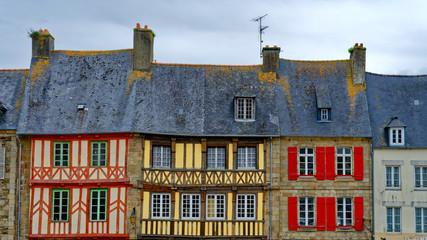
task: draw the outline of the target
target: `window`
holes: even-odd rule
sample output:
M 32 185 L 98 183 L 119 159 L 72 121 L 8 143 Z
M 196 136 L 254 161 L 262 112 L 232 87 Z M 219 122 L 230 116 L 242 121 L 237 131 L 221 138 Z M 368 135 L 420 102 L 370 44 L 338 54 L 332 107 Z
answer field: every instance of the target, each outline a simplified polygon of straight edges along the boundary
M 327 121 L 331 120 L 329 118 L 329 109 L 325 108 L 324 108 L 320 110 L 320 121 Z
M 393 232 L 397 233 L 401 232 L 400 209 L 401 208 L 388 208 L 386 209 L 387 215 L 387 220 L 386 218 L 387 226 L 387 232 Z
M 155 193 L 157 194 L 152 194 L 152 218 L 155 219 L 166 219 L 170 218 L 170 194 L 159 194 Z
M 299 225 L 304 226 L 313 226 L 315 225 L 314 218 L 314 198 L 299 198 Z
M 255 219 L 255 207 L 256 205 L 255 194 L 238 194 L 237 197 L 237 219 Z
M 353 216 L 352 211 L 352 198 L 337 198 L 337 226 L 351 226 L 352 224 L 352 220 Z
M 299 167 L 300 165 L 299 174 L 302 175 L 314 175 L 314 152 L 312 148 L 301 148 L 299 152 L 299 160 L 300 158 Z
M 256 169 L 256 147 L 238 147 L 238 168 Z
M 415 167 L 415 188 L 426 188 L 427 190 L 427 167 Z
M 394 146 L 404 145 L 404 128 L 390 128 L 389 137 L 390 138 L 389 141 L 391 146 L 396 145 Z
M 415 219 L 416 229 L 416 233 L 427 233 L 427 208 L 415 208 Z
M 338 148 L 337 151 L 337 175 L 352 175 L 352 157 L 351 148 Z
M 153 146 L 153 167 L 163 167 L 168 168 L 170 167 L 171 159 L 171 147 L 169 146 Z
M 54 147 L 54 159 L 53 166 L 56 167 L 68 167 L 69 165 L 69 142 L 55 142 L 53 143 Z
M 208 194 L 207 197 L 207 205 L 206 209 L 207 213 L 206 212 L 207 219 L 225 219 L 225 195 L 221 194 Z
M 0 147 L 0 179 L 4 179 L 5 177 L 6 170 L 5 167 L 5 155 L 6 151 L 4 150 L 7 150 L 3 147 Z
M 182 197 L 182 219 L 199 219 L 200 217 L 200 195 L 198 194 L 183 194 Z
M 386 188 L 391 189 L 400 189 L 400 167 L 398 166 L 386 166 Z
M 236 101 L 236 120 L 254 120 L 254 99 L 250 98 L 237 98 Z
M 67 189 L 53 189 L 52 192 L 52 221 L 68 221 L 69 201 L 69 190 Z
M 207 152 L 207 168 L 220 169 L 224 169 L 225 167 L 225 154 L 226 152 L 225 147 L 208 147 Z
M 92 191 L 91 189 L 90 204 L 91 204 L 90 211 L 90 221 L 106 221 L 107 213 L 107 190 L 105 189 L 93 189 Z
M 92 154 L 92 166 L 94 167 L 98 167 L 107 166 L 107 141 L 99 141 L 95 142 L 91 142 Z

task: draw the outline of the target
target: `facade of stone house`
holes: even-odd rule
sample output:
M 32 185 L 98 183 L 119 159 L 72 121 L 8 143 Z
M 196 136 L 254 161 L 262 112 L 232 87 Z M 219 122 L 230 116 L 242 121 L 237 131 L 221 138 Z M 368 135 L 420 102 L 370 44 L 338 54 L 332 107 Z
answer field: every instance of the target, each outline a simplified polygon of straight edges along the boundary
M 16 135 L 16 130 L 19 117 L 21 100 L 22 100 L 23 92 L 28 71 L 26 68 L 22 70 L 0 70 L 0 239 L 9 240 L 14 239 L 17 234 L 18 216 L 18 195 L 19 161 L 20 145 Z
M 350 60 L 332 61 L 297 61 L 280 59 L 279 82 L 281 86 L 277 93 L 280 128 L 280 138 L 273 138 L 272 155 L 272 210 L 270 214 L 272 221 L 272 239 L 371 239 L 372 234 L 371 163 L 370 145 L 371 134 L 365 88 L 365 48 L 356 44 Z
M 427 97 L 427 76 L 398 76 L 367 73 L 367 89 L 369 106 L 373 132 L 373 147 L 374 175 L 373 179 L 374 185 L 374 195 L 375 239 L 427 239 L 427 142 L 426 138 L 427 130 L 425 122 L 427 115 L 426 107 Z

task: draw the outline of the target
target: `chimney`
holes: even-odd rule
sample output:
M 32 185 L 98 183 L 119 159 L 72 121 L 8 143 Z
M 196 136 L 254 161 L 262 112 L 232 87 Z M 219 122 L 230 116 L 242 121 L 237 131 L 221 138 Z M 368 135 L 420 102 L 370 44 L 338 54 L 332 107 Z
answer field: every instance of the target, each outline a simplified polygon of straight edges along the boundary
M 354 85 L 363 84 L 365 83 L 365 75 L 366 55 L 366 49 L 367 48 L 363 47 L 363 43 L 359 44 L 355 43 L 354 47 L 349 49 L 350 55 L 350 59 L 352 71 L 353 83 Z
M 52 35 L 50 34 L 48 30 L 44 29 L 44 30 L 40 29 L 39 31 L 34 31 L 29 35 L 32 39 L 32 57 L 50 57 L 51 54 L 54 49 L 54 39 Z
M 153 61 L 153 52 L 154 34 L 152 30 L 148 29 L 146 24 L 144 28 L 141 28 L 139 23 L 137 23 L 137 27 L 134 30 L 134 38 L 133 61 L 133 70 L 146 71 L 151 71 L 151 64 Z
M 279 63 L 280 61 L 279 56 L 280 52 L 280 48 L 276 46 L 270 48 L 267 44 L 267 46 L 263 48 L 262 52 L 263 60 L 262 71 L 265 72 L 271 72 L 276 73 L 276 77 L 278 77 L 279 73 Z

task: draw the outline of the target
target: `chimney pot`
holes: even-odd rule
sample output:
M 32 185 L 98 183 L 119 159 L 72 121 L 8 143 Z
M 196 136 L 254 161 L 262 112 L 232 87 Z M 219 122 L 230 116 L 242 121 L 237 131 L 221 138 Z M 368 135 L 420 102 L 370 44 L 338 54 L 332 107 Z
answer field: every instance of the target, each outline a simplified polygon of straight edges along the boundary
M 148 29 L 148 26 L 146 25 L 145 24 L 144 29 Z
M 137 23 L 136 26 L 136 28 L 140 28 L 140 23 Z

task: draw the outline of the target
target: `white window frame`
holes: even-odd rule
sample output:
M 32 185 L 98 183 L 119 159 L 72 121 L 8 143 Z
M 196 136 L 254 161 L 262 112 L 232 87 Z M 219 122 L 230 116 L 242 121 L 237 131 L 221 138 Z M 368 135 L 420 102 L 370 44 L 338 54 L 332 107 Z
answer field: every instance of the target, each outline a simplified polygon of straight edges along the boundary
M 352 148 L 337 148 L 336 167 L 336 174 L 340 176 L 351 176 L 353 173 L 353 165 Z M 346 167 L 347 158 L 350 158 L 350 167 Z M 342 163 L 342 168 L 339 168 L 340 162 Z M 339 150 L 342 149 L 342 153 L 339 153 Z M 349 150 L 349 153 L 346 153 L 346 150 Z M 342 172 L 342 174 L 339 173 L 340 169 Z
M 320 111 L 320 121 L 329 121 L 329 109 L 325 108 L 321 108 Z
M 298 222 L 300 226 L 315 226 L 315 213 L 314 198 L 310 197 L 302 197 L 304 198 L 299 198 L 299 220 Z M 310 225 L 309 223 L 311 219 L 312 223 Z M 309 210 L 309 208 L 311 205 L 311 210 Z M 310 212 L 312 216 L 311 218 L 310 216 Z
M 427 208 L 415 208 L 415 217 L 416 233 L 423 233 L 423 234 L 427 233 Z M 417 219 L 419 219 L 419 222 L 417 222 Z
M 223 220 L 225 219 L 226 209 L 226 198 L 225 194 L 207 194 L 206 199 L 206 219 L 211 220 Z M 212 212 L 214 216 L 209 216 L 209 210 L 212 210 Z M 212 200 L 212 203 L 209 201 Z M 223 216 L 221 218 L 220 214 L 221 215 Z
M 207 150 L 207 168 L 210 169 L 225 169 L 226 161 L 226 147 L 208 147 Z M 224 152 L 222 155 L 221 151 L 222 150 L 224 150 Z M 219 159 L 222 157 L 220 156 L 223 156 L 223 159 Z M 214 165 L 215 166 L 210 166 L 210 165 Z
M 237 194 L 236 199 L 236 219 L 239 220 L 252 220 L 256 219 L 256 206 L 257 208 L 256 201 L 256 195 L 254 194 Z
M 254 104 L 255 102 L 253 98 L 236 98 L 235 103 L 235 119 L 239 121 L 251 121 L 255 120 L 255 106 Z
M 337 226 L 344 226 L 342 227 L 348 226 L 352 226 L 353 224 L 353 219 L 354 215 L 353 208 L 353 199 L 351 198 L 337 198 Z M 349 212 L 351 213 L 351 217 L 349 218 L 347 217 L 347 213 Z M 342 220 L 342 224 L 339 223 L 339 218 L 343 219 Z M 342 199 L 342 204 L 338 203 L 340 202 L 340 199 Z M 342 205 L 342 210 L 338 210 L 340 209 L 340 205 Z M 347 200 L 350 200 L 350 203 L 347 203 Z M 350 222 L 350 224 L 346 224 L 349 220 Z M 352 210 L 348 210 L 348 206 L 350 209 Z
M 393 127 L 389 128 L 389 140 L 390 146 L 403 146 L 405 142 L 405 132 L 403 127 Z
M 397 207 L 387 207 L 386 210 L 386 232 L 391 233 L 400 233 L 402 228 L 401 215 L 401 208 Z M 396 219 L 400 220 L 399 221 L 399 223 L 396 222 Z M 389 227 L 390 223 L 392 228 L 390 229 Z M 388 221 L 392 220 L 391 221 L 391 222 Z M 391 212 L 391 216 L 390 214 Z M 397 215 L 398 213 L 398 217 Z
M 415 180 L 414 184 L 416 190 L 417 189 L 427 190 L 427 166 L 415 166 L 414 171 L 415 169 L 414 176 Z M 417 169 L 420 169 L 418 170 L 419 174 L 417 174 Z M 419 182 L 419 184 L 416 183 Z
M 299 175 L 307 175 L 311 176 L 315 175 L 315 171 L 314 154 L 314 149 L 312 148 L 300 148 L 299 151 Z M 312 167 L 310 168 L 309 166 L 311 162 Z M 309 153 L 309 150 L 311 150 L 311 153 Z M 311 156 L 311 161 L 309 161 L 309 160 Z M 301 152 L 304 151 L 303 153 Z M 310 173 L 311 170 L 311 175 Z
M 154 219 L 170 219 L 171 215 L 171 194 L 167 193 L 152 193 L 151 198 L 151 218 Z M 157 211 L 160 216 L 154 216 L 155 212 L 157 206 L 158 207 Z M 160 202 L 158 203 L 154 203 L 155 199 L 155 198 L 159 198 Z M 158 206 L 154 205 L 156 204 L 160 205 Z M 166 202 L 163 201 L 166 200 Z
M 152 166 L 155 168 L 170 168 L 171 166 L 171 146 L 155 145 L 153 145 L 152 148 Z M 159 151 L 159 153 L 156 152 Z
M 254 146 L 241 146 L 237 148 L 238 156 L 238 164 L 237 168 L 240 169 L 256 169 L 257 159 L 257 148 Z M 249 152 L 249 150 L 254 150 L 254 152 Z M 253 156 L 253 161 L 250 160 L 252 160 L 251 156 Z
M 386 189 L 397 190 L 399 190 L 401 187 L 401 181 L 400 166 L 386 166 Z M 389 172 L 389 168 L 390 170 L 390 175 Z M 396 184 L 397 181 L 397 186 Z M 389 183 L 390 181 L 390 185 Z
M 5 160 L 6 154 L 6 148 L 2 147 L 0 147 L 0 179 L 5 179 L 6 171 L 6 166 L 5 168 L 6 164 Z
M 181 197 L 181 219 L 189 220 L 191 219 L 196 220 L 200 219 L 201 205 L 201 198 L 200 194 L 182 194 Z M 189 217 L 184 215 L 189 214 Z M 192 215 L 197 215 L 195 216 Z

